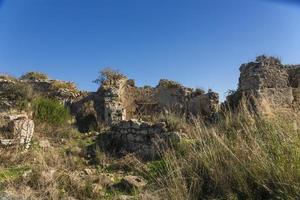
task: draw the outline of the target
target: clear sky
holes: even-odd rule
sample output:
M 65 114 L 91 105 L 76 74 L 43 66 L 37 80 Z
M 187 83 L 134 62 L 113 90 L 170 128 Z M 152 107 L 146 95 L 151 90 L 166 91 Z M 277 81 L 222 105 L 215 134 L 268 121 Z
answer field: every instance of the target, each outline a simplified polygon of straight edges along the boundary
M 237 85 L 240 64 L 252 60 L 258 55 L 263 53 L 281 57 L 284 63 L 300 64 L 300 3 L 296 0 L 286 1 L 240 0 L 4 0 L 0 0 L 0 72 L 18 76 L 28 71 L 39 71 L 47 73 L 51 78 L 74 81 L 82 89 L 93 91 L 98 87 L 93 82 L 101 68 L 109 66 L 119 70 L 135 80 L 138 85 L 150 85 L 155 86 L 160 78 L 173 79 L 187 86 L 194 87 L 211 88 L 223 96 L 228 89 L 235 89 Z

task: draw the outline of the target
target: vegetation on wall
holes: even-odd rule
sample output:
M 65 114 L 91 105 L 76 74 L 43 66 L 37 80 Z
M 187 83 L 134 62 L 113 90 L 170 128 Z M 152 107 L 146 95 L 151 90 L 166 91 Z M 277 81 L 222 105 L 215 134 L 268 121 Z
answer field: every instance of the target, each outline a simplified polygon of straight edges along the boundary
M 38 72 L 29 72 L 25 74 L 20 77 L 21 80 L 47 80 L 48 78 L 49 77 L 45 74 Z
M 118 80 L 125 77 L 120 71 L 109 68 L 104 68 L 104 69 L 100 71 L 98 77 L 93 82 L 97 84 L 101 84 L 100 85 L 104 83 L 105 81 L 110 80 Z

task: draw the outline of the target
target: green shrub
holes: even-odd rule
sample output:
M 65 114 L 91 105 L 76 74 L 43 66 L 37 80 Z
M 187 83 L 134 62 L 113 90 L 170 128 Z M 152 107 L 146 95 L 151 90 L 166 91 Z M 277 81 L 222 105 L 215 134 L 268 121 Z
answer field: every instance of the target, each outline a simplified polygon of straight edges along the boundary
M 5 168 L 0 168 L 0 183 L 6 182 L 7 181 L 11 181 L 15 179 L 20 178 L 24 173 L 25 172 L 29 170 L 29 168 L 27 167 L 23 167 L 11 166 L 13 167 Z
M 109 68 L 103 68 L 105 69 L 101 70 L 96 80 L 93 81 L 94 83 L 102 85 L 100 84 L 102 84 L 106 81 L 111 80 L 111 81 L 113 80 L 117 80 L 121 79 L 125 77 L 122 73 L 117 70 L 112 69 L 108 67 Z
M 175 81 L 165 79 L 161 79 L 159 82 L 158 88 L 159 87 L 169 89 L 176 88 L 180 88 L 181 86 L 181 84 Z
M 42 122 L 46 122 L 53 125 L 61 125 L 67 123 L 67 122 L 71 117 L 68 109 L 63 106 L 65 105 L 60 104 L 58 101 L 50 99 L 44 98 L 40 98 L 36 100 L 35 100 L 33 104 L 34 106 L 34 119 L 39 121 Z
M 47 80 L 48 78 L 48 76 L 42 73 L 38 72 L 29 72 L 25 74 L 20 77 L 21 80 Z
M 156 160 L 158 161 L 153 161 L 147 164 L 147 165 L 149 169 L 149 171 L 147 173 L 145 178 L 149 180 L 149 181 L 153 181 L 153 179 L 155 179 L 162 175 L 162 174 L 166 174 L 167 172 L 167 164 L 165 160 Z

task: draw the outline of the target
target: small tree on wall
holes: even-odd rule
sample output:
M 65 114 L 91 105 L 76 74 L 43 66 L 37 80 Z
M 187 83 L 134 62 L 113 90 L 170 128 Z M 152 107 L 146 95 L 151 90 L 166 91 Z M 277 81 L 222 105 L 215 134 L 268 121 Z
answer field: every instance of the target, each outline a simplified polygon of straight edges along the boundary
M 105 68 L 99 72 L 99 74 L 96 80 L 92 81 L 95 83 L 101 85 L 105 82 L 108 81 L 113 81 L 118 80 L 122 78 L 126 78 L 125 77 L 119 70 L 115 70 L 109 67 L 107 67 Z

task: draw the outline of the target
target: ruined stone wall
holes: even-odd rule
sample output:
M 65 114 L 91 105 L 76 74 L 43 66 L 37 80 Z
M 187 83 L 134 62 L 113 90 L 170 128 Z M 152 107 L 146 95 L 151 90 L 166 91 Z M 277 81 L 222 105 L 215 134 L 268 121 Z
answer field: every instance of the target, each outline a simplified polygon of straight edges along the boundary
M 300 78 L 300 66 L 294 65 L 283 65 L 277 58 L 263 56 L 259 56 L 255 61 L 245 64 L 241 65 L 240 70 L 239 86 L 237 91 L 233 94 L 228 96 L 227 101 L 232 107 L 237 106 L 241 102 L 242 98 L 249 98 L 254 106 L 256 111 L 264 112 L 266 106 L 277 109 L 280 108 L 290 108 L 295 106 L 299 104 L 300 96 L 299 88 Z
M 173 81 L 162 79 L 156 88 L 156 97 L 158 104 L 161 109 L 161 110 L 165 110 L 177 113 L 185 113 L 187 110 L 187 103 L 189 94 L 193 91 L 191 90 L 193 89 L 187 88 Z
M 188 111 L 194 116 L 199 117 L 199 116 L 209 121 L 214 121 L 218 118 L 217 117 L 220 107 L 219 96 L 217 93 L 210 91 L 209 92 L 205 94 L 201 94 L 194 96 L 192 94 L 192 96 L 188 102 Z
M 5 147 L 15 145 L 19 145 L 25 149 L 26 151 L 29 147 L 34 133 L 34 124 L 33 120 L 29 119 L 27 115 L 25 114 L 16 114 L 0 113 L 0 146 Z
M 133 80 L 128 79 L 124 76 L 117 80 L 106 80 L 101 86 L 98 93 L 104 100 L 103 105 L 104 121 L 109 124 L 111 124 L 115 122 L 137 118 L 141 118 L 154 115 L 163 112 L 173 112 L 185 116 L 190 115 L 203 116 L 203 118 L 208 118 L 218 112 L 219 104 L 219 98 L 218 94 L 211 91 L 207 93 L 196 91 L 190 88 L 185 87 L 176 82 L 162 79 L 156 87 L 136 87 Z
M 77 123 L 78 128 L 80 132 L 86 132 L 96 130 L 100 127 L 100 123 L 105 121 L 104 120 L 104 100 L 102 96 L 95 92 L 90 92 L 92 93 L 88 93 L 84 96 L 76 101 L 75 101 L 70 105 L 70 109 L 71 113 L 75 116 Z
M 166 128 L 166 124 L 162 122 L 154 124 L 135 120 L 129 120 L 127 121 L 121 121 L 113 125 L 110 132 L 106 134 L 102 141 L 107 144 L 104 144 L 105 148 L 112 153 L 119 155 L 127 154 L 128 153 L 132 153 L 144 159 L 149 160 L 155 159 L 159 157 L 162 152 L 171 145 L 175 145 L 180 141 L 180 137 L 179 133 L 173 132 L 168 132 Z
M 283 68 L 281 63 L 277 59 L 266 57 L 258 57 L 255 62 L 251 62 L 246 64 L 243 64 L 240 68 L 240 73 L 239 86 L 238 90 L 242 91 L 249 90 L 259 90 L 263 88 L 287 88 L 289 84 L 289 76 L 286 70 Z
M 289 83 L 291 87 L 295 88 L 299 88 L 300 86 L 300 65 L 285 65 L 285 68 L 289 76 Z
M 160 80 L 156 87 L 136 87 L 134 81 L 119 73 L 108 72 L 102 81 L 100 87 L 97 92 L 86 93 L 79 91 L 73 83 L 69 82 L 48 79 L 45 75 L 40 74 L 41 78 L 32 77 L 32 73 L 28 73 L 29 75 L 23 76 L 19 79 L 6 77 L 0 80 L 0 91 L 1 104 L 6 104 L 10 107 L 16 107 L 13 102 L 2 100 L 1 92 L 9 92 L 6 87 L 15 86 L 18 84 L 30 86 L 34 94 L 38 94 L 47 97 L 56 99 L 60 101 L 71 108 L 71 112 L 75 117 L 80 130 L 84 132 L 91 130 L 97 130 L 103 122 L 109 125 L 124 120 L 137 119 L 147 119 L 157 114 L 170 112 L 178 114 L 186 118 L 191 115 L 200 116 L 206 119 L 213 117 L 218 111 L 219 102 L 217 94 L 212 92 L 206 93 L 190 88 L 185 87 L 177 82 L 164 79 Z
M 122 97 L 124 93 L 124 88 L 127 81 L 127 78 L 120 78 L 122 79 L 114 80 L 107 80 L 101 85 L 102 89 L 101 89 L 104 101 L 104 119 L 108 124 L 112 124 L 114 122 L 124 120 L 126 117 L 126 112 L 123 105 Z

